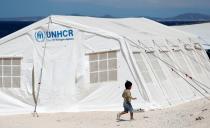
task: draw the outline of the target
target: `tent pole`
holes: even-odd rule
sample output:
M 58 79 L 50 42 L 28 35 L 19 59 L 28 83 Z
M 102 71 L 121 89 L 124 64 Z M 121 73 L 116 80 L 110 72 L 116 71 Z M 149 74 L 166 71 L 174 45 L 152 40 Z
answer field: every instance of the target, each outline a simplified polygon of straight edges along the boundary
M 39 116 L 36 110 L 37 110 L 38 101 L 40 90 L 42 78 L 43 69 L 44 61 L 46 46 L 46 42 L 45 45 L 42 59 L 42 66 L 40 70 L 40 75 L 38 85 L 37 96 L 35 96 L 35 104 L 34 111 L 33 115 L 39 117 Z
M 35 117 L 39 117 L 38 113 L 37 112 L 38 101 L 40 90 L 42 80 L 42 76 L 44 63 L 45 58 L 46 48 L 47 43 L 45 39 L 44 52 L 43 50 L 42 62 L 40 72 L 39 80 L 38 85 L 37 96 L 35 96 L 35 100 L 33 101 L 35 101 L 34 112 L 33 113 L 34 117 L 37 116 Z M 47 31 L 49 31 L 49 28 L 51 22 L 52 24 L 52 20 L 51 17 L 49 17 L 49 21 Z
M 34 68 L 33 66 L 32 73 L 32 93 L 35 105 L 34 112 L 33 111 L 33 116 L 37 115 L 38 117 L 38 113 L 36 113 L 36 109 L 37 103 L 35 92 L 35 83 L 34 72 Z

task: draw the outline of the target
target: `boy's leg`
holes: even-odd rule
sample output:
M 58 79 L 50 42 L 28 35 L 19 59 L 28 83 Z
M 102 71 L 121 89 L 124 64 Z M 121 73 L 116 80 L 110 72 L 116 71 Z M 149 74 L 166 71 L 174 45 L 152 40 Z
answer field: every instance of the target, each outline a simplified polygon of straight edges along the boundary
M 120 116 L 127 113 L 129 112 L 124 112 L 124 111 L 120 113 Z
M 131 120 L 135 119 L 133 117 L 133 108 L 130 102 L 129 106 L 130 116 L 130 120 Z
M 133 112 L 130 112 L 130 119 L 133 120 L 134 119 L 133 116 Z
M 125 112 L 123 111 L 117 114 L 117 120 L 120 120 L 121 115 L 128 113 L 129 112 Z

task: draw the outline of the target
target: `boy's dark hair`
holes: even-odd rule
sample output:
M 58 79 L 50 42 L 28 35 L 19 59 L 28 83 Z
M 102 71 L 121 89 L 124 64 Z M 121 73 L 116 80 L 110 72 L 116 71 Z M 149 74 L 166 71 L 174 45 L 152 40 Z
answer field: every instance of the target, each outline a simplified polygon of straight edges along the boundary
M 131 82 L 127 80 L 125 83 L 125 87 L 126 89 L 130 89 L 132 85 L 132 83 Z

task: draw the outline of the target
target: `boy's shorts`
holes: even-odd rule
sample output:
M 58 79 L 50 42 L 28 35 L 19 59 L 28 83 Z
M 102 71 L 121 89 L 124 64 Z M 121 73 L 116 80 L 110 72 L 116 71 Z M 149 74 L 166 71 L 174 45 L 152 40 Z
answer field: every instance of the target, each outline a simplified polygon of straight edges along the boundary
M 124 112 L 133 112 L 133 108 L 130 102 L 125 102 L 124 100 L 123 106 L 124 108 Z

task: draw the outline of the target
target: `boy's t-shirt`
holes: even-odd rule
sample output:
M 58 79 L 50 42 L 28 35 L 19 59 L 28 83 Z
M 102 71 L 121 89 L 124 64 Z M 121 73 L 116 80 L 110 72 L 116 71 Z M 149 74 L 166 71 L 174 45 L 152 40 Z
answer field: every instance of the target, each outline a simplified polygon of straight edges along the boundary
M 130 90 L 129 89 L 125 89 L 122 95 L 122 97 L 123 97 L 125 102 L 131 102 L 132 97 L 131 94 Z

